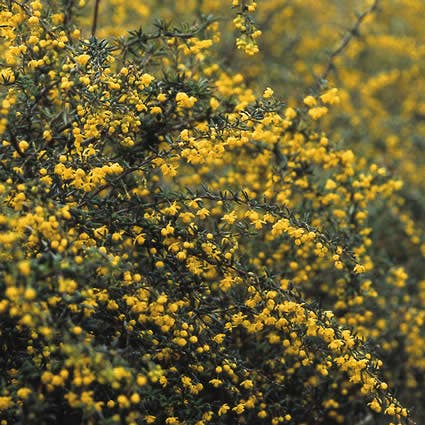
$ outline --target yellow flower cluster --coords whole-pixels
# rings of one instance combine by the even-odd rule
[[[0,9],[0,271],[0,340],[0,425],[17,423],[158,424],[258,423],[285,424],[388,422],[402,425],[411,421],[407,405],[418,424],[425,416],[422,406],[425,365],[425,250],[422,141],[424,106],[420,61],[425,51],[416,40],[424,31],[417,19],[425,9],[420,1],[388,1],[384,8],[368,1],[354,28],[339,41],[335,21],[345,25],[355,2],[265,0],[261,2],[232,0],[175,2],[106,0],[100,3],[95,29],[92,9],[72,0],[66,12],[53,1],[5,2]],[[163,17],[150,32],[126,30],[154,17]],[[237,29],[237,47],[253,58],[232,52],[231,28]],[[235,12],[231,19],[216,22],[209,14],[221,14],[223,9]],[[190,16],[191,25],[167,25],[170,14],[177,20]]]

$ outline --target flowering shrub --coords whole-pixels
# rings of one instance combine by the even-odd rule
[[[423,132],[421,86],[409,87],[420,79],[419,51],[409,64],[396,57],[393,71],[376,70],[375,53],[396,48],[399,35],[387,36],[392,24],[383,22],[371,36],[376,44],[355,39],[364,24],[381,11],[378,2],[369,4],[318,70],[312,52],[320,51],[322,36],[296,42],[302,62],[295,62],[294,84],[273,72],[284,63],[274,14],[288,19],[301,12],[288,28],[288,38],[315,16],[313,27],[328,17],[317,15],[318,2],[263,2],[255,22],[256,4],[247,1],[189,2],[176,16],[193,14],[189,24],[168,24],[163,21],[122,34],[119,29],[174,6],[166,2],[95,2],[95,12],[81,1],[4,1],[0,3],[1,106],[0,195],[0,420],[2,425],[18,423],[57,424],[318,424],[405,424],[425,417],[422,406],[425,365],[425,289],[424,272],[425,238],[418,221],[425,215],[422,182],[411,170],[420,169],[420,137]],[[226,23],[216,19],[221,8],[231,11],[236,38],[226,36]],[[382,89],[409,90],[401,107]],[[230,41],[242,52],[228,65]],[[262,71],[269,69],[273,89],[262,85]],[[395,0],[382,13],[394,13]],[[402,127],[413,120],[418,129]],[[320,77],[311,79],[310,65]],[[401,13],[399,20],[407,25],[410,21]],[[274,91],[289,94],[283,101]],[[410,138],[405,149],[400,137]],[[331,16],[343,12],[336,5]]]

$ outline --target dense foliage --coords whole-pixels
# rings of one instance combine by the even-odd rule
[[[424,421],[425,328],[424,135],[425,104],[423,2],[412,0],[362,1],[264,0],[258,6],[250,0],[142,1],[105,0],[86,5],[84,0],[0,0],[0,424],[297,424],[404,424]]]

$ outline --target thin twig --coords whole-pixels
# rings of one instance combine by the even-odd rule
[[[66,6],[65,9],[65,17],[64,22],[65,26],[68,26],[72,19],[72,13],[74,4],[74,0],[67,0]]]
[[[184,40],[192,38],[208,27],[212,23],[217,21],[210,16],[207,16],[204,21],[197,26],[193,28],[188,32],[181,32],[176,29],[174,31],[170,31],[162,27],[158,27],[157,33],[144,33],[140,30],[133,33],[135,37],[127,42],[124,46],[128,48],[135,44],[139,43],[142,40],[144,44],[148,41],[158,39],[162,37],[169,38],[179,38]]]
[[[94,38],[96,32],[97,26],[98,16],[100,0],[95,0],[94,12],[93,16],[93,20],[91,34]]]
[[[334,62],[335,58],[341,55],[345,51],[348,46],[350,42],[354,37],[358,36],[360,27],[365,18],[376,11],[379,4],[379,0],[375,0],[372,5],[361,14],[358,17],[355,23],[351,29],[345,34],[337,48],[332,52],[330,56],[326,67],[324,71],[319,78],[319,82],[326,79],[330,72],[335,67]]]

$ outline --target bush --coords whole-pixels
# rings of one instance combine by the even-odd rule
[[[413,60],[410,70],[375,75],[374,48],[383,55],[383,43],[364,47],[361,55],[349,54],[362,24],[380,11],[377,1],[355,20],[313,80],[308,71],[315,59],[306,54],[297,82],[288,82],[274,71],[283,53],[275,43],[281,31],[267,30],[274,12],[288,10],[278,2],[266,1],[256,23],[254,3],[233,1],[233,24],[240,53],[230,65],[229,27],[209,13],[216,6],[188,1],[187,9],[175,12],[193,16],[187,25],[162,22],[121,35],[119,29],[161,8],[154,1],[138,4],[96,2],[97,13],[73,1],[3,1],[0,10],[1,59],[0,280],[0,414],[1,424],[27,423],[48,424],[251,424],[258,423],[327,424],[408,423],[425,417],[422,406],[425,363],[425,321],[424,236],[417,222],[425,214],[421,181],[404,172],[420,165],[421,155],[403,150],[399,143],[404,123],[418,113],[408,97],[401,109],[384,110],[393,98],[380,90],[398,81],[409,88],[419,77],[419,65]],[[287,37],[311,20],[315,2],[308,2]],[[276,91],[289,93],[285,101],[262,83],[267,68]],[[338,88],[332,69],[340,66],[345,77]],[[358,71],[368,76],[368,83],[350,80]],[[113,28],[101,27],[109,11]],[[372,131],[376,123],[386,123],[388,129]],[[326,18],[315,14],[313,27]],[[420,143],[421,123],[416,137],[411,143]],[[374,36],[388,31],[384,23]],[[307,49],[307,38],[297,47]],[[405,62],[396,58],[395,69]]]

